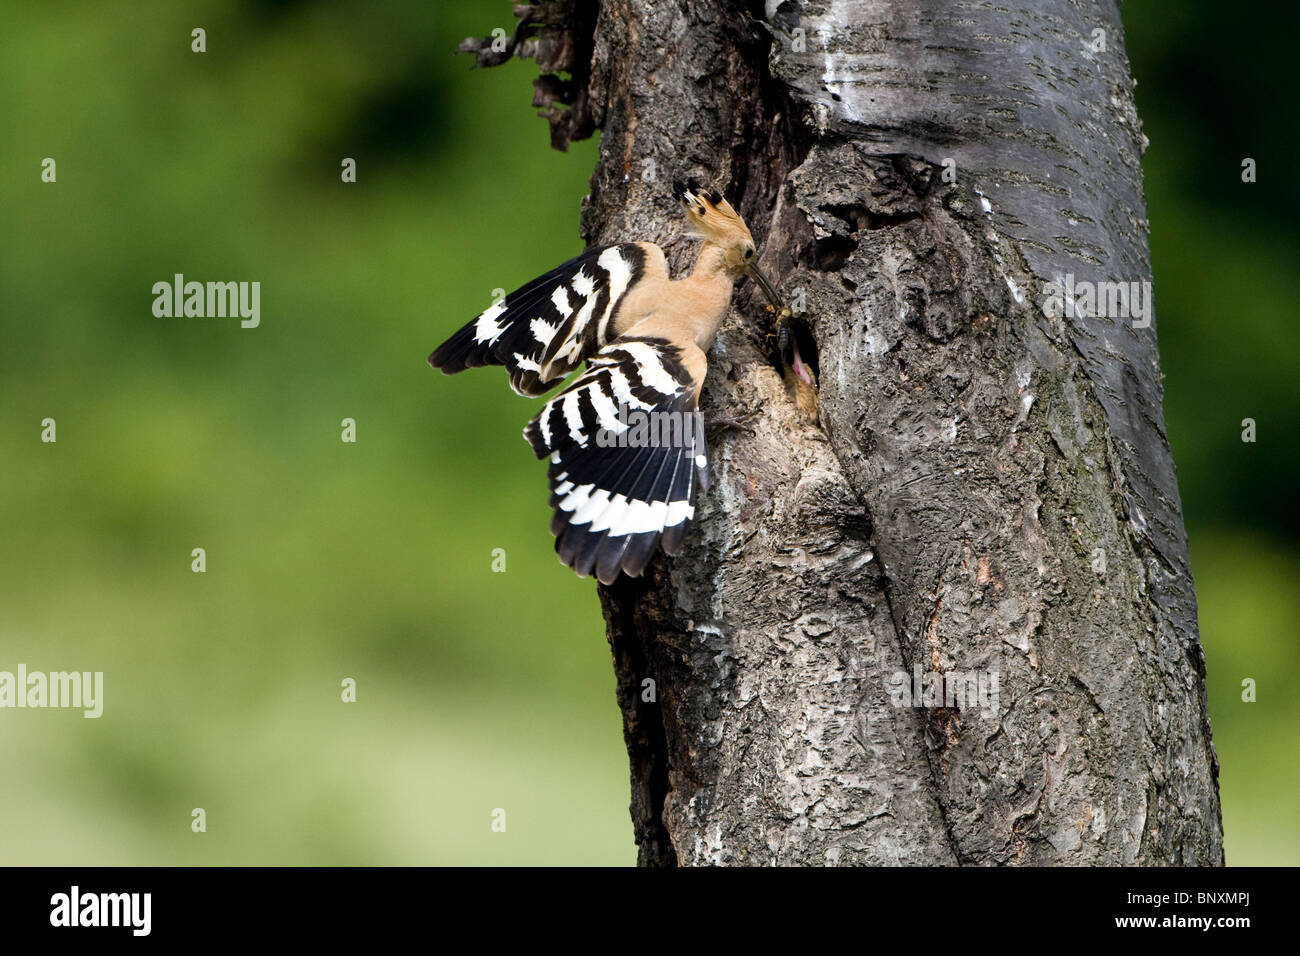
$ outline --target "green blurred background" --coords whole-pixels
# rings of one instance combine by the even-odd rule
[[[0,710],[0,864],[422,864],[634,862],[626,762],[608,652],[593,586],[558,567],[546,522],[543,472],[518,435],[533,406],[512,396],[499,372],[444,379],[424,365],[429,350],[491,299],[581,250],[576,214],[596,155],[594,141],[557,154],[530,104],[532,63],[476,72],[451,52],[462,37],[514,26],[508,4],[265,2],[0,5],[0,463],[0,669],[105,671],[105,714],[95,721],[70,711]],[[1298,862],[1298,519],[1291,492],[1300,344],[1291,297],[1298,248],[1291,54],[1295,9],[1253,18],[1198,0],[1171,7],[1125,4],[1128,44],[1150,147],[1145,160],[1167,412],[1187,517],[1206,648],[1229,864]],[[179,271],[191,279],[261,281],[261,327],[245,331],[232,319],[155,319],[151,286]],[[1258,159],[1259,183],[1240,182],[1242,157]],[[342,157],[357,159],[358,183],[340,183]],[[1242,418],[1257,419],[1259,442],[1241,443]],[[43,157],[57,160],[57,184],[39,181]],[[38,441],[45,417],[57,419],[58,443]],[[207,53],[189,51],[193,27],[207,29]],[[1240,702],[1244,677],[1258,680],[1258,703]],[[357,444],[340,442],[342,418],[357,420]],[[190,571],[192,548],[207,549],[207,573]],[[342,678],[357,680],[357,703],[340,702]],[[193,807],[206,809],[207,833],[190,832]],[[507,811],[505,834],[490,831],[493,809]],[[505,549],[506,573],[492,573],[494,548]]]

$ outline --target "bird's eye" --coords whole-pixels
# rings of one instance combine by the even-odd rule
[[[745,259],[749,259],[753,258],[756,250],[752,247],[748,247],[745,251]]]

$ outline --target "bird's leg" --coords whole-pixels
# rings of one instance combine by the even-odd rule
[[[748,424],[760,413],[757,409],[752,409],[736,417],[720,417],[711,419],[708,424],[706,437],[712,444],[719,435],[726,431],[733,430],[739,430],[747,432],[751,435],[757,434],[755,429]]]

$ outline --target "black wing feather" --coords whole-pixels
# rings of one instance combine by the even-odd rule
[[[646,273],[647,251],[634,242],[594,247],[532,281],[498,301],[444,342],[429,358],[430,364],[448,374],[486,365],[503,365],[509,370],[511,387],[523,395],[541,395],[607,343],[609,326],[624,293]]]
[[[664,339],[623,336],[590,358],[587,371],[549,401],[523,432],[539,457],[550,457],[552,529],[560,559],[582,576],[595,572],[601,583],[609,584],[621,573],[640,576],[660,543],[668,554],[678,552],[693,514],[692,496],[706,475],[707,459],[702,418],[695,404],[696,389],[682,361],[682,351]],[[638,413],[645,426],[637,433]]]

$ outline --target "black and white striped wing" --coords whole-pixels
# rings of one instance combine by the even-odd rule
[[[496,302],[439,347],[429,358],[430,364],[448,374],[486,365],[503,365],[509,370],[511,387],[520,395],[540,396],[608,342],[609,326],[622,297],[654,264],[647,248],[635,242],[592,248]]]
[[[611,584],[620,572],[639,577],[659,545],[670,556],[679,552],[688,525],[694,515],[693,497],[697,486],[707,488],[707,452],[702,418],[696,406],[696,389],[679,348],[662,339],[622,337],[591,358],[586,371],[544,407],[523,431],[538,457],[550,456],[549,477],[556,549],[561,561],[583,576],[594,572],[602,583]]]

